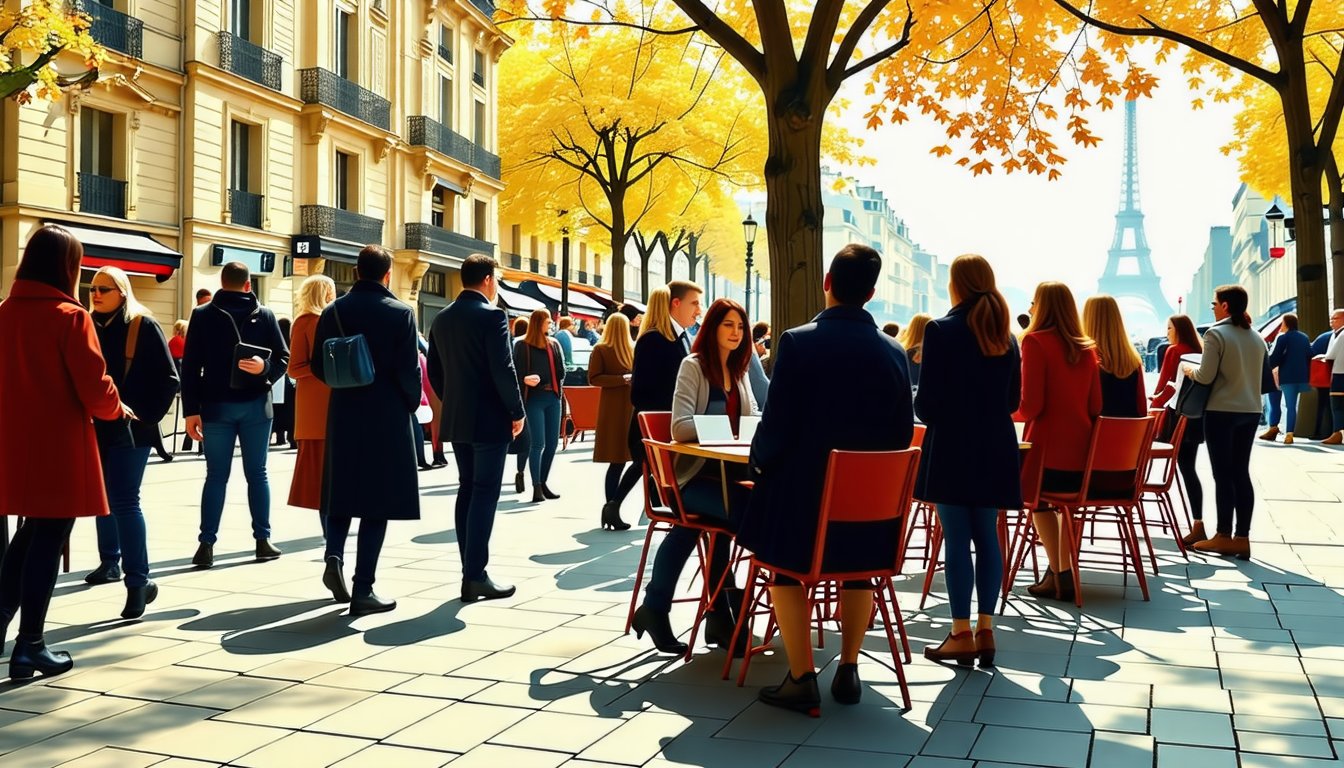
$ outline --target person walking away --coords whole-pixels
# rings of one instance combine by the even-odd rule
[[[139,618],[158,595],[158,586],[150,580],[145,520],[140,501],[140,490],[151,447],[159,433],[159,423],[171,408],[180,383],[163,333],[149,311],[136,300],[127,274],[116,267],[101,267],[91,280],[90,297],[92,316],[107,370],[123,402],[135,410],[139,420],[94,420],[110,514],[96,518],[100,566],[85,577],[86,583],[95,585],[119,581],[124,566],[127,596],[121,616],[127,619]]]
[[[1085,300],[1083,315],[1084,333],[1093,340],[1097,354],[1102,400],[1101,416],[1137,419],[1146,416],[1148,403],[1143,373],[1143,361],[1129,340],[1118,305],[1113,297],[1102,293]]]
[[[560,436],[565,366],[561,344],[547,334],[551,322],[548,310],[538,309],[532,313],[526,336],[513,345],[513,361],[524,403],[527,429],[530,437],[529,456],[534,503],[561,498],[547,484]],[[567,336],[569,331],[561,330],[558,336]]]
[[[324,275],[312,275],[303,280],[298,292],[296,314],[291,333],[292,342],[287,375],[295,380],[294,436],[298,449],[288,499],[288,505],[321,511],[321,499],[330,388],[314,374],[312,363],[320,349],[315,346],[316,329],[321,314],[336,298],[336,286],[332,279]],[[319,513],[324,537],[326,533],[327,517]]]
[[[1103,408],[1098,359],[1094,342],[1083,333],[1074,298],[1065,283],[1045,282],[1038,285],[1032,307],[1032,320],[1021,340],[1022,368],[1022,395],[1018,416],[1026,422],[1023,439],[1033,445],[1030,461],[1041,463],[1041,491],[1066,493],[1080,490],[1094,422]],[[1032,520],[1048,559],[1048,567],[1040,582],[1027,588],[1031,595],[1068,601],[1075,600],[1071,544],[1063,540],[1058,512],[1052,509],[1033,510]],[[1034,463],[1027,469],[1034,477],[1037,467]]]
[[[999,510],[1022,508],[1020,452],[1013,416],[1021,401],[1021,362],[1006,300],[998,290],[991,265],[979,255],[962,255],[953,260],[949,272],[949,296],[954,306],[945,317],[927,322],[921,333],[921,385],[914,400],[915,413],[926,426],[914,496],[935,506],[943,531],[944,559],[952,623],[951,631],[941,644],[924,648],[924,656],[932,661],[971,664],[977,657],[983,667],[993,665],[996,652],[992,621],[1003,572],[1003,557],[998,536]],[[977,620],[973,629],[970,614],[972,589],[977,595]],[[977,482],[965,482],[972,471]]]
[[[515,492],[521,494],[526,491],[525,480],[528,460],[530,456],[530,432],[529,425],[525,422],[522,430],[512,441],[508,449],[508,454],[516,456]],[[529,317],[518,317],[512,323],[512,333],[515,344],[523,339],[527,335],[529,324]]]
[[[60,226],[45,225],[31,234],[15,273],[10,295],[0,306],[0,358],[7,363],[0,367],[0,515],[18,517],[21,523],[0,560],[0,654],[4,649],[8,626],[17,615],[19,622],[8,669],[11,681],[62,674],[74,666],[69,652],[52,650],[45,645],[44,628],[63,550],[77,517],[107,516],[109,509],[93,420],[135,420],[134,411],[120,400],[100,350],[93,320],[74,297],[78,284],[84,248],[76,238]]]
[[[312,346],[321,352],[329,339],[360,335],[364,336],[375,377],[365,386],[330,389],[321,509],[327,518],[324,583],[338,603],[349,602],[352,617],[394,610],[397,602],[374,594],[375,575],[389,520],[418,520],[420,516],[418,479],[413,444],[420,429],[413,416],[421,403],[421,375],[415,312],[387,289],[394,257],[382,246],[368,245],[359,252],[356,268],[357,280],[348,293],[328,305],[318,321]],[[343,569],[345,546],[354,518],[360,519],[355,569],[350,590],[346,588]],[[327,356],[320,353],[312,358],[312,374],[320,381],[330,384]]]
[[[1168,319],[1167,330],[1168,346],[1164,356],[1151,406],[1165,408],[1165,421],[1171,427],[1161,439],[1165,441],[1179,416],[1173,408],[1175,392],[1174,381],[1183,356],[1202,353],[1203,346],[1193,321],[1187,315],[1173,315]],[[1186,425],[1182,441],[1177,454],[1177,467],[1186,490],[1191,512],[1192,529],[1181,539],[1186,547],[1207,539],[1202,518],[1203,502],[1202,484],[1199,477],[1196,464],[1199,446],[1204,440],[1203,419],[1186,417]]]
[[[524,429],[525,411],[511,354],[508,318],[504,311],[494,306],[498,293],[498,264],[489,256],[474,253],[465,260],[460,272],[464,288],[453,302],[436,316],[431,328],[429,361],[431,386],[443,402],[442,436],[452,443],[460,481],[455,510],[455,529],[463,570],[461,593],[463,602],[511,597],[516,588],[494,583],[488,576],[489,545],[509,444]]]
[[[830,451],[894,451],[908,449],[913,433],[912,397],[892,397],[892,392],[910,392],[907,357],[897,341],[881,333],[863,306],[873,296],[881,271],[881,256],[869,246],[849,244],[833,257],[823,284],[827,307],[812,323],[783,333],[772,349],[775,361],[769,399],[751,447],[750,475],[755,482],[736,540],[765,561],[805,573],[811,566]],[[811,650],[811,617],[806,614],[803,587],[778,576],[770,594],[790,670],[781,684],[761,689],[759,699],[768,705],[809,713],[820,709],[820,698]],[[858,704],[862,691],[856,662],[874,609],[872,586],[868,581],[844,582],[840,591],[841,649],[830,695],[841,704]],[[854,570],[887,567],[895,560],[900,531],[886,522],[856,526],[833,526],[828,536],[828,568]],[[845,382],[842,395],[837,382]]]
[[[1316,419],[1315,430],[1310,439],[1323,440],[1335,432],[1329,399],[1332,388],[1328,387],[1315,387],[1317,397],[1316,404]],[[1312,343],[1311,351],[1314,359],[1323,360],[1333,339],[1344,330],[1344,309],[1335,309],[1330,316],[1330,330],[1323,332]],[[1344,430],[1344,423],[1340,426]]]
[[[882,326],[882,332],[893,339],[898,339],[901,331],[901,327],[899,323],[893,322],[888,322]]]
[[[912,386],[917,389],[920,382],[923,343],[925,330],[932,317],[925,313],[917,313],[911,319],[897,339],[905,350],[910,364],[909,367]]]
[[[275,382],[287,372],[289,353],[273,311],[260,305],[252,290],[248,266],[231,261],[220,270],[221,289],[211,300],[193,311],[183,358],[182,393],[187,432],[193,439],[204,440],[207,469],[202,495],[199,546],[191,562],[202,569],[214,566],[214,546],[222,516],[235,443],[240,446],[257,561],[275,560],[283,553],[270,542],[270,493],[266,466],[273,413],[270,394]]]
[[[295,417],[294,399],[296,387],[286,373],[275,386],[279,397],[273,404],[274,419],[272,425],[272,433],[275,439],[274,445],[279,446],[287,445],[291,448],[298,448],[294,439]],[[279,317],[278,322],[284,342],[287,348],[291,347],[291,319]]]
[[[1278,393],[1270,393],[1270,427],[1260,438],[1264,440],[1274,441],[1279,433],[1279,424],[1285,409],[1287,416],[1284,435],[1284,444],[1293,444],[1300,395],[1312,389],[1309,384],[1309,372],[1312,355],[1310,338],[1298,329],[1298,317],[1292,313],[1284,314],[1279,332],[1269,356],[1269,366],[1277,372]]]
[[[573,319],[569,317],[559,317],[556,323],[556,330],[553,336],[563,352],[563,365],[566,370],[573,368],[573,346],[572,341],[574,337],[572,332],[573,324]],[[551,326],[551,319],[549,311],[547,317],[547,331],[549,334]],[[532,324],[536,324],[535,315]]]
[[[609,317],[601,340],[595,345],[589,362],[588,379],[590,385],[601,388],[593,454],[593,461],[608,464],[604,485],[604,501],[600,521],[604,530],[627,530],[631,526],[620,518],[622,471],[631,458],[627,435],[632,409],[629,384],[633,365],[633,345],[630,339],[628,322],[623,315],[616,313]]]
[[[1216,323],[1204,334],[1204,349],[1198,369],[1186,363],[1183,372],[1199,384],[1212,384],[1203,418],[1215,489],[1217,528],[1214,538],[1193,544],[1195,551],[1250,560],[1249,532],[1254,508],[1254,490],[1249,467],[1252,449],[1261,411],[1261,383],[1267,351],[1263,340],[1251,327],[1247,310],[1249,299],[1245,289],[1238,285],[1225,285],[1215,289],[1213,305]]]

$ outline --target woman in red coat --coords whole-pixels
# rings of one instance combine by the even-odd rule
[[[91,317],[74,297],[83,253],[80,242],[59,226],[43,226],[29,238],[8,300],[0,305],[0,360],[9,361],[0,368],[0,514],[24,518],[0,565],[0,645],[10,620],[18,613],[20,621],[8,672],[12,680],[64,673],[74,665],[68,653],[47,650],[43,639],[45,619],[55,583],[59,558],[77,517],[107,515],[109,510],[92,419],[134,419],[134,414],[122,404],[106,369]]]
[[[1103,406],[1097,354],[1092,340],[1083,333],[1074,296],[1064,283],[1046,282],[1038,286],[1032,307],[1032,319],[1022,339],[1022,394],[1019,414],[1026,423],[1024,440],[1033,444],[1033,460],[1043,462],[1042,491],[1075,492],[1080,488],[1093,425]],[[1033,595],[1074,601],[1071,550],[1061,539],[1058,515],[1052,510],[1033,512],[1033,520],[1050,565],[1040,583],[1027,589]]]

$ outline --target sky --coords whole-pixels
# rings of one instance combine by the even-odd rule
[[[929,150],[947,142],[942,128],[916,114],[904,125],[865,130],[860,116],[866,102],[854,83],[850,84],[853,111],[842,119],[866,141],[862,152],[878,161],[876,166],[841,169],[882,191],[912,230],[912,239],[945,263],[961,253],[980,253],[993,263],[1001,287],[1016,288],[1029,296],[1038,282],[1055,279],[1068,283],[1079,298],[1096,292],[1114,234],[1123,166],[1124,106],[1091,116],[1092,130],[1104,139],[1097,147],[1083,149],[1064,136],[1056,138],[1068,160],[1061,179],[1053,182],[1021,172],[977,177],[954,163],[959,154],[937,159]],[[1176,66],[1157,68],[1161,81],[1152,98],[1139,100],[1138,119],[1141,206],[1154,266],[1171,306],[1190,289],[1191,277],[1201,264],[1211,227],[1231,225],[1232,199],[1240,184],[1236,157],[1225,157],[1219,149],[1231,140],[1234,105],[1211,105],[1197,112],[1190,107],[1191,95]]]

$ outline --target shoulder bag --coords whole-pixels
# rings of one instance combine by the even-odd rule
[[[264,377],[246,373],[238,367],[238,363],[246,358],[257,357],[264,361],[270,359],[272,352],[269,348],[245,343],[242,339],[239,327],[230,313],[222,308],[211,304],[228,319],[235,332],[237,340],[233,350],[230,374],[230,387],[234,389],[270,389],[270,385],[264,383]]]
[[[330,308],[342,336],[324,340],[322,352],[324,356],[323,372],[327,386],[334,389],[357,388],[367,386],[373,383],[375,376],[374,366],[365,336],[361,334],[347,335],[343,327],[336,304],[333,303]]]
[[[1219,372],[1215,372],[1215,377],[1206,384],[1202,384],[1187,376],[1175,400],[1175,410],[1177,414],[1182,415],[1189,419],[1199,419],[1203,417],[1212,391],[1213,386],[1217,379]],[[1219,366],[1221,369],[1221,357]]]

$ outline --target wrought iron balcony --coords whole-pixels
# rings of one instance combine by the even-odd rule
[[[534,274],[540,274],[540,270],[539,259],[535,258],[528,258],[528,271]]]
[[[485,85],[484,74],[478,71],[477,72],[473,72],[472,79],[475,84],[479,86],[484,87]]]
[[[232,223],[260,229],[264,220],[263,207],[264,196],[236,189],[229,189],[229,203]]]
[[[143,21],[94,0],[76,0],[75,6],[78,11],[88,15],[92,22],[89,31],[94,40],[101,45],[135,58],[143,58]]]
[[[126,198],[127,182],[107,177],[86,173],[78,173],[78,182],[81,212],[125,219],[127,210]]]
[[[301,220],[302,234],[327,237],[359,244],[382,244],[384,221],[342,209],[318,205],[303,205],[301,209]]]
[[[300,69],[300,96],[303,103],[325,105],[386,131],[391,131],[391,111],[389,101],[366,89],[323,68]]]
[[[589,279],[589,274],[583,270],[578,270],[576,276],[577,282],[583,284],[587,284]]]
[[[427,116],[413,116],[408,118],[408,143],[414,146],[425,146],[468,165],[479,169],[496,179],[500,178],[501,167],[500,158],[458,133]]]
[[[553,263],[548,263],[546,266],[546,275],[553,278],[557,276],[557,265]]]
[[[220,31],[218,38],[220,68],[277,91],[281,90],[282,57],[253,43],[226,31]]]
[[[438,44],[438,56],[445,61],[449,63],[453,63],[453,53],[451,48],[442,44]]]
[[[501,263],[504,267],[517,270],[522,268],[522,257],[515,253],[501,252]]]
[[[493,18],[495,10],[495,4],[493,0],[472,0],[472,4],[484,13],[488,17]]]
[[[603,276],[600,274],[593,274],[593,285],[598,288],[602,287],[603,283]]]
[[[405,226],[406,248],[434,253],[463,259],[477,253],[494,256],[496,244],[474,238],[425,223],[407,223]]]

